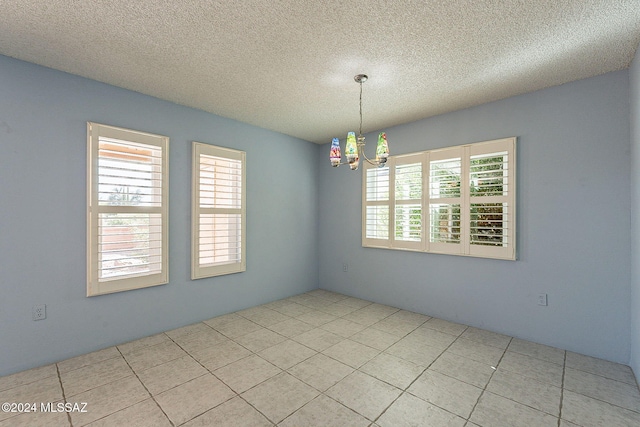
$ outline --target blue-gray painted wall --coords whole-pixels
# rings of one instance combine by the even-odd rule
[[[361,248],[361,172],[354,173],[345,168],[332,169],[327,158],[328,144],[320,155],[320,287],[454,321],[618,362],[628,363],[630,351],[630,284],[631,246],[629,85],[628,70],[623,70],[399,126],[386,129],[392,155],[514,136],[518,137],[517,261],[509,261],[365,248]],[[548,306],[537,306],[538,293],[548,293]],[[367,136],[369,154],[373,156],[374,134]],[[348,272],[343,272],[343,263],[348,263]]]
[[[317,222],[319,213],[317,195],[317,145],[273,132],[90,80],[0,56],[0,375],[45,364],[241,309],[318,288]],[[162,286],[90,298],[86,297],[86,121],[91,121],[170,136],[169,231],[170,283]],[[247,151],[247,272],[195,281],[190,280],[191,144],[193,140]],[[39,322],[30,319],[33,304],[46,304],[47,319]]]
[[[629,70],[630,78],[630,117],[632,160],[631,184],[632,194],[631,198],[632,202],[632,252],[631,303],[631,338],[630,342],[631,348],[630,365],[633,369],[637,379],[640,378],[640,218],[637,218],[640,214],[640,58],[637,54]]]

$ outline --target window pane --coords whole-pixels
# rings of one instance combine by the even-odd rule
[[[397,205],[395,211],[395,239],[405,241],[421,241],[422,235],[422,209],[420,204],[413,204],[411,205]]]
[[[389,199],[389,167],[384,167],[382,168],[372,168],[366,169],[366,201],[383,201]]]
[[[99,137],[98,166],[98,200],[100,205],[119,206],[161,206],[162,198],[162,149],[156,146],[117,140]]]
[[[162,265],[162,222],[160,214],[104,214],[99,214],[98,237],[99,241],[98,256],[98,275],[99,281],[118,279],[142,275],[160,273]]]
[[[366,237],[374,239],[389,239],[389,206],[366,206]]]
[[[241,208],[242,194],[242,162],[239,160],[230,159],[200,154],[200,187],[199,191],[200,203],[200,207],[211,208],[233,208],[237,209]]]
[[[430,199],[460,197],[461,169],[461,158],[449,159],[430,162]]]
[[[396,166],[395,185],[395,200],[419,200],[422,196],[422,163],[415,163],[413,164],[407,164]]]
[[[201,214],[199,218],[199,263],[201,267],[234,263],[241,262],[242,223],[240,214]]]
[[[485,204],[471,204],[471,244],[477,245],[494,246],[507,246],[507,232],[508,228],[506,220],[507,218],[507,203],[487,203]]]
[[[437,243],[460,243],[460,204],[430,204],[430,216],[431,220],[430,229],[430,242]]]
[[[490,196],[499,195],[497,196],[507,195],[508,189],[508,156],[506,151],[502,152],[475,156],[471,156],[470,167],[470,192],[471,196]]]

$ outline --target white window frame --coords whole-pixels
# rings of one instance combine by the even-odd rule
[[[365,162],[363,173],[362,218],[362,246],[367,247],[418,251],[423,252],[511,260],[516,260],[516,137],[507,138],[396,156],[390,156],[384,168],[378,168]],[[415,199],[410,201],[396,200],[396,171],[399,166],[422,162],[422,193],[421,208],[422,222],[421,239],[408,241],[397,238],[395,228],[397,207],[409,203],[415,203]],[[473,196],[471,189],[471,157],[507,152],[508,163],[504,173],[504,194],[488,196]],[[501,221],[505,225],[504,230],[503,245],[494,246],[475,244],[471,241],[471,205],[484,203],[491,204],[503,203],[506,208]],[[430,193],[431,162],[442,161],[450,159],[460,159],[460,197],[434,197]],[[460,205],[460,220],[459,243],[431,241],[431,204]],[[367,228],[377,220],[370,215],[367,219],[367,208],[378,205],[388,207],[388,238],[371,238],[367,236]],[[367,180],[376,174],[385,174],[389,176],[389,199],[375,201],[367,200]]]
[[[203,278],[236,273],[246,271],[246,152],[207,144],[194,141],[192,149],[192,233],[191,276],[192,280]],[[201,156],[210,156],[232,161],[240,161],[241,175],[240,199],[235,201],[240,204],[240,208],[207,207],[202,205],[200,197],[201,184],[200,163]],[[218,264],[200,264],[200,252],[202,231],[199,218],[204,214],[240,215],[240,221],[240,259]]]
[[[169,280],[168,265],[168,171],[169,141],[168,137],[91,122],[87,122],[87,261],[87,297],[166,284]],[[154,167],[159,171],[153,178],[161,180],[160,193],[155,195],[154,206],[108,205],[99,203],[100,191],[99,187],[100,161],[100,143],[102,139],[121,141],[127,144],[146,146],[162,154]],[[138,273],[115,277],[101,277],[102,259],[101,243],[103,238],[99,235],[100,223],[99,217],[104,214],[147,214],[155,216],[156,228],[161,232],[160,245],[150,251],[156,251],[155,256],[160,259],[160,267],[151,272]]]

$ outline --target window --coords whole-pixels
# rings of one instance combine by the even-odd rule
[[[382,169],[365,163],[363,178],[363,246],[412,250],[439,253],[515,260],[515,157],[516,137],[392,157]]]
[[[168,282],[168,147],[169,141],[167,137],[88,122],[88,192],[87,235],[88,269],[87,296],[92,296],[164,284]]]
[[[242,272],[246,270],[246,250],[245,189],[246,181],[245,152],[194,142],[193,147],[192,208],[192,279]]]

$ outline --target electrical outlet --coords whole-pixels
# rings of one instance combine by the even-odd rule
[[[343,272],[348,272],[348,265],[347,263],[343,263]]]
[[[45,304],[42,304],[38,305],[34,305],[32,308],[32,318],[34,321],[46,319],[46,306]]]
[[[538,295],[538,305],[543,306],[548,306],[547,295],[546,293],[542,293]]]

